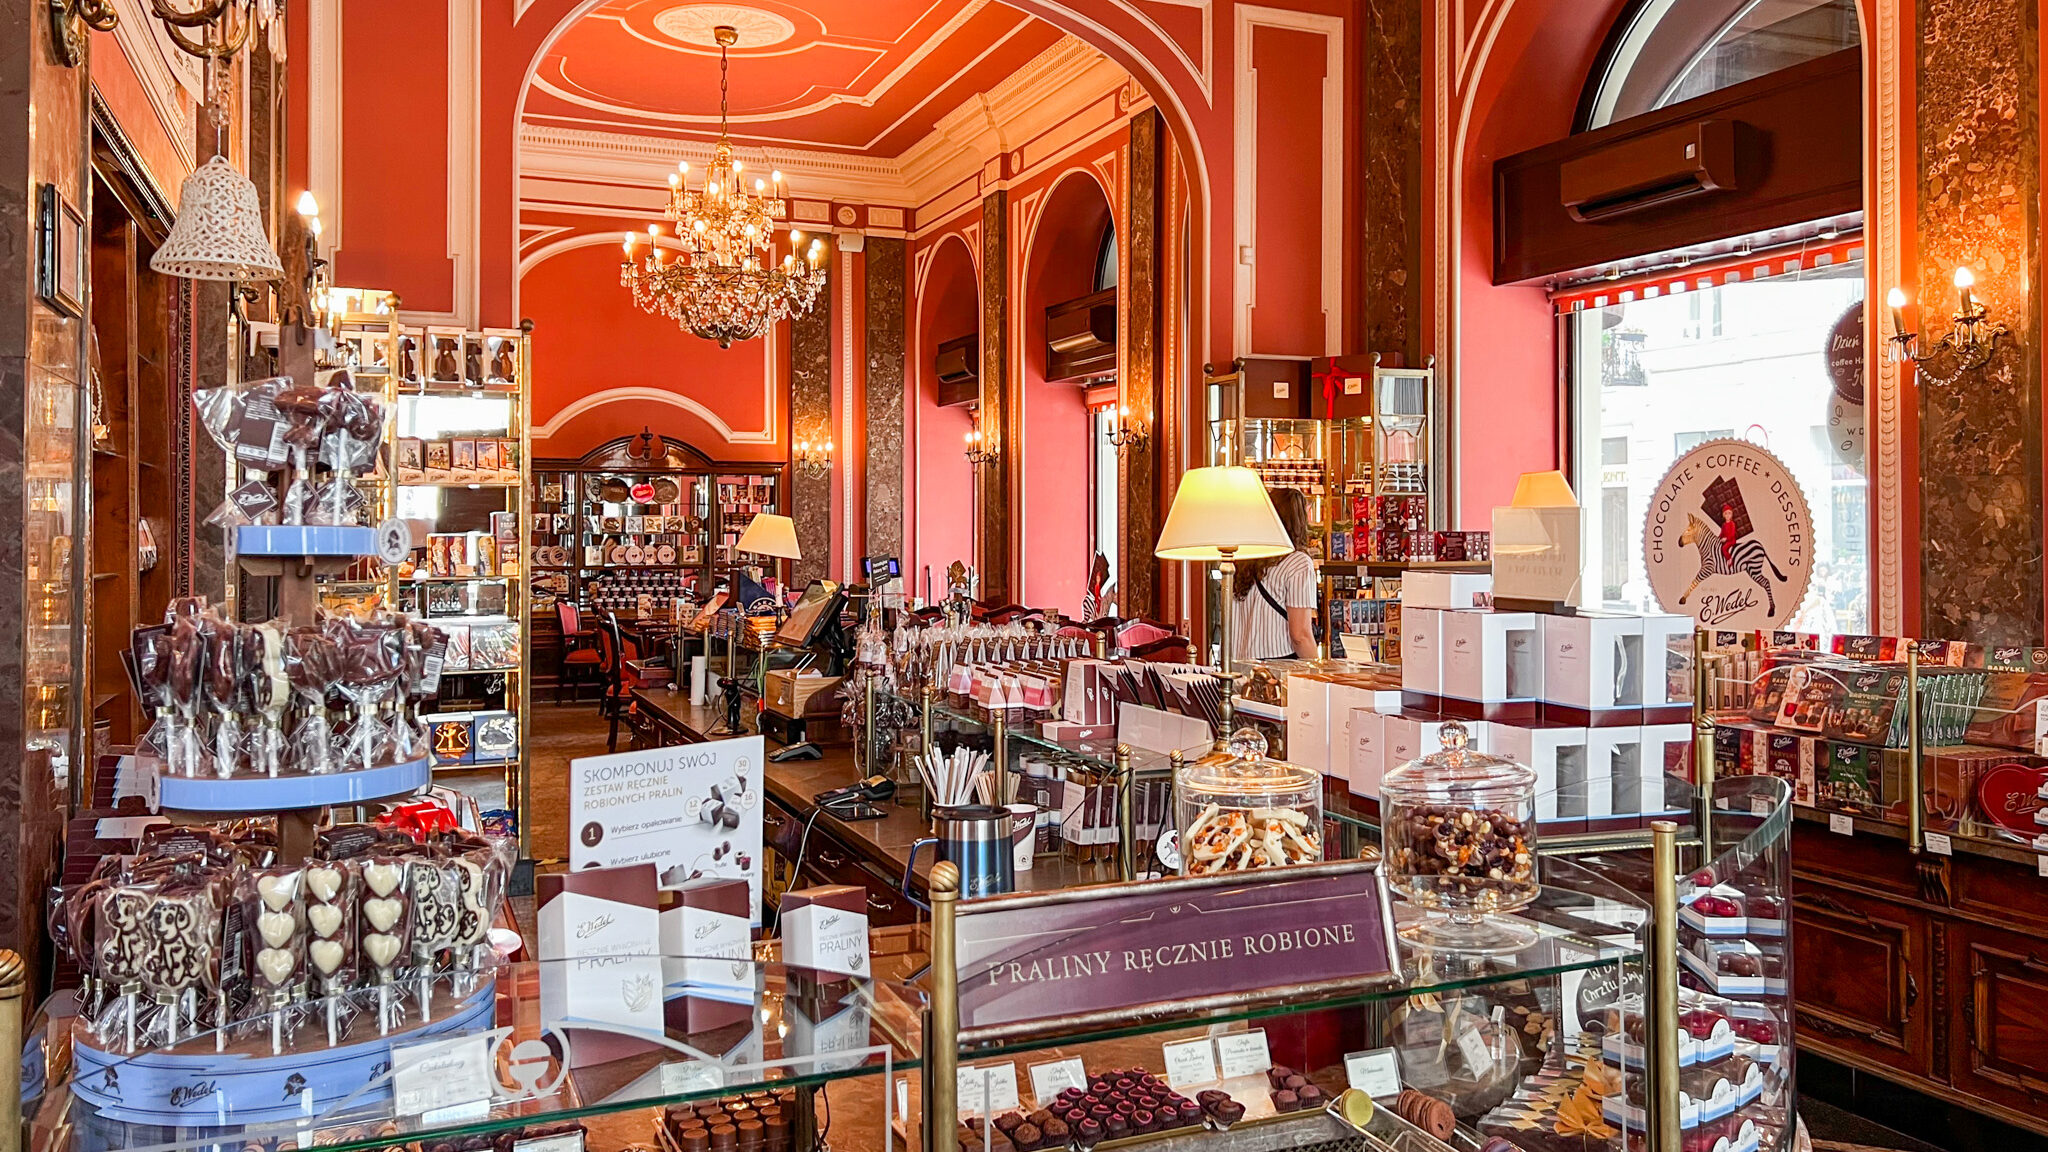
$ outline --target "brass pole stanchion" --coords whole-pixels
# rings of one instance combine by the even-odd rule
[[[930,961],[924,1044],[924,1149],[949,1148],[958,1121],[957,1082],[959,1014],[955,918],[960,876],[958,866],[949,861],[941,861],[930,870],[928,888],[931,910]]]
[[[1695,782],[1700,798],[1700,835],[1708,853],[1713,855],[1712,819],[1713,787],[1716,773],[1715,756],[1715,724],[1712,707],[1712,678],[1708,663],[1709,637],[1705,629],[1695,628],[1693,648],[1694,694],[1693,708]]]
[[[0,950],[0,1053],[8,1054],[9,1061],[17,1064],[23,1045],[26,981],[26,968],[22,957],[13,950]],[[7,1074],[0,1077],[0,1152],[20,1152],[23,1144],[21,1081],[17,1068],[11,1068]]]
[[[1137,878],[1138,864],[1136,857],[1136,818],[1135,777],[1132,762],[1132,747],[1120,742],[1115,749],[1115,765],[1119,790],[1118,831],[1121,880],[1131,882]]]
[[[1651,1016],[1644,1033],[1653,1044],[1649,1055],[1650,1087],[1648,1116],[1652,1148],[1673,1151],[1681,1146],[1681,1126],[1679,1065],[1680,1045],[1678,1019],[1678,825],[1662,819],[1651,823],[1653,864],[1652,941],[1647,961],[1650,984],[1646,1007]]]
[[[876,729],[876,683],[878,678],[872,669],[864,679],[864,733],[862,745],[861,764],[863,777],[875,775],[875,754],[874,741]]]
[[[1011,801],[1011,787],[1007,749],[1007,725],[1000,712],[993,714],[989,725],[993,742],[992,757],[992,771],[993,775],[991,794],[993,804],[998,807],[1006,807]]]
[[[1907,763],[1905,772],[1908,827],[1907,847],[1910,853],[1918,854],[1923,850],[1925,838],[1922,786],[1922,742],[1919,689],[1919,659],[1917,643],[1909,640],[1907,644],[1907,724],[1908,728]]]

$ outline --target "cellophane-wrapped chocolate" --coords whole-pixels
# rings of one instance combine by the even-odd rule
[[[273,777],[279,775],[285,765],[287,746],[282,719],[292,699],[292,686],[286,670],[286,634],[275,621],[246,629],[244,634],[246,675],[252,709],[260,721],[249,726],[248,759],[255,772]]]
[[[255,870],[245,873],[237,894],[252,932],[251,984],[256,993],[256,1006],[265,1009],[290,998],[306,978],[306,925],[304,911],[304,879],[302,865],[291,864],[276,868]]]
[[[418,972],[429,973],[435,969],[438,958],[454,947],[461,919],[461,869],[437,852],[424,852],[408,861],[413,896],[412,911],[413,926],[411,950]]]
[[[361,885],[360,862],[348,860],[309,861],[305,868],[305,907],[310,937],[308,957],[321,994],[333,997],[354,985],[358,940],[358,909]]]
[[[412,924],[408,860],[405,856],[379,851],[363,857],[361,871],[363,885],[359,907],[360,968],[370,983],[391,983],[399,969],[409,959]]]
[[[94,964],[98,978],[110,993],[95,1023],[95,1032],[104,1045],[131,1052],[148,1034],[147,1013],[140,997],[145,985],[145,966],[151,950],[149,918],[159,885],[153,882],[110,884],[99,896],[93,946]]]
[[[170,661],[167,681],[174,721],[167,733],[166,758],[168,769],[174,775],[196,777],[202,772],[202,743],[198,727],[206,699],[206,675],[208,655],[208,639],[197,616],[181,614],[171,621]]]
[[[295,629],[286,636],[285,671],[299,718],[291,731],[289,756],[293,767],[299,773],[323,774],[335,771],[334,736],[326,705],[328,695],[340,674],[340,651],[334,640],[318,628],[308,626]]]
[[[347,624],[339,637],[341,665],[339,687],[350,708],[350,723],[342,759],[349,768],[369,768],[384,762],[389,754],[390,730],[378,713],[378,706],[394,692],[404,665],[404,636],[394,625],[381,622]]]
[[[211,748],[214,774],[222,779],[240,774],[243,749],[241,722],[244,682],[239,626],[210,613],[202,624],[207,650],[206,699],[213,715],[214,733]]]
[[[209,874],[194,871],[175,874],[163,883],[147,913],[149,948],[144,961],[143,982],[155,1004],[151,1036],[171,1045],[199,1030],[204,1011],[220,983],[221,890]]]

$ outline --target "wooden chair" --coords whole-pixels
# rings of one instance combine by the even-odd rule
[[[638,646],[625,638],[616,614],[607,609],[602,615],[598,632],[600,667],[604,690],[600,705],[601,714],[609,720],[608,750],[616,752],[619,724],[627,716],[636,682],[628,663],[639,658]]]
[[[557,610],[562,639],[562,648],[558,666],[556,702],[561,704],[564,688],[572,689],[578,701],[583,684],[601,684],[601,655],[597,647],[598,631],[584,626],[578,606],[566,601],[558,601]]]

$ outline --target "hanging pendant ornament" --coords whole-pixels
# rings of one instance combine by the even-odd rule
[[[275,280],[283,275],[282,264],[266,236],[256,186],[225,159],[224,148],[227,101],[227,72],[218,57],[207,57],[209,100],[206,111],[216,131],[216,154],[184,181],[172,231],[150,261],[152,271],[197,280]]]

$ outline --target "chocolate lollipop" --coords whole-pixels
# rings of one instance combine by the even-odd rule
[[[455,944],[461,916],[460,871],[450,863],[432,855],[422,855],[409,861],[409,879],[413,893],[412,916],[412,954],[422,973],[432,974],[438,954]]]
[[[335,642],[317,628],[296,628],[286,637],[285,672],[291,686],[293,701],[301,714],[293,730],[290,747],[290,759],[299,772],[323,775],[334,770],[332,747],[333,734],[326,707],[327,694],[338,672],[339,654]]]
[[[282,768],[285,745],[283,715],[291,700],[292,686],[285,669],[286,636],[281,627],[274,621],[245,630],[245,674],[249,681],[250,702],[263,721],[253,727],[250,738],[250,761],[257,771],[275,777]]]
[[[245,687],[239,629],[235,624],[210,616],[204,624],[207,649],[206,697],[215,715],[215,738],[213,742],[214,771],[219,778],[235,776],[241,766],[243,746],[240,716],[245,712]]]
[[[380,1034],[388,1029],[390,1006],[389,986],[394,981],[397,963],[407,955],[411,929],[408,861],[403,857],[375,852],[363,859],[361,871],[363,887],[360,904],[360,957],[372,973],[378,989]]]
[[[147,922],[156,891],[155,884],[122,884],[109,887],[99,901],[99,915],[95,935],[94,952],[100,979],[120,994],[116,1008],[127,1052],[135,1049],[138,1029],[139,995],[143,988],[143,968],[151,946]],[[99,1031],[104,1039],[112,1021],[102,1020]]]
[[[361,881],[359,865],[346,861],[309,862],[304,868],[305,910],[311,938],[306,952],[325,1001],[329,1044],[336,1043],[338,1031],[337,1009],[340,998],[353,983],[357,944],[356,939],[357,906]]]
[[[171,704],[177,716],[166,752],[168,765],[173,774],[191,777],[199,774],[200,744],[197,727],[205,695],[205,676],[208,648],[205,635],[196,616],[180,615],[172,623],[170,662],[167,681]]]
[[[295,865],[246,873],[239,893],[247,920],[254,925],[254,963],[251,978],[256,1004],[268,1010],[273,1054],[282,1051],[289,1007],[305,976],[306,924],[303,903],[303,870]]]
[[[169,1045],[177,1045],[189,1018],[196,1028],[199,994],[218,986],[221,918],[214,885],[205,877],[193,877],[166,885],[150,907],[147,921],[150,948],[145,961],[144,983],[159,1007],[158,1023]]]

